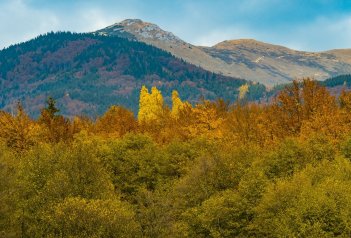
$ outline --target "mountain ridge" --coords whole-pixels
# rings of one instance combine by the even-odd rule
[[[296,78],[310,77],[319,80],[324,80],[331,77],[342,74],[347,74],[351,72],[351,50],[345,49],[340,49],[318,52],[310,52],[291,49],[284,46],[276,45],[263,42],[252,39],[244,39],[228,40],[220,42],[212,46],[196,46],[182,40],[173,34],[160,28],[156,24],[145,22],[139,19],[128,19],[95,32],[98,34],[111,35],[117,35],[131,39],[141,41],[167,51],[179,58],[210,71],[232,77],[244,78],[256,82],[262,83],[269,87],[290,82]],[[163,38],[160,36],[169,36]]]

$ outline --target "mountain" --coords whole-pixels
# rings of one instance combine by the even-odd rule
[[[171,33],[163,30],[155,24],[144,22],[138,19],[128,19],[97,31],[95,33],[99,35],[124,37],[129,39],[143,42],[169,52],[173,55],[186,61],[194,65],[199,66],[209,71],[219,73],[221,74],[228,71],[230,67],[223,60],[213,57],[200,48],[185,42]],[[225,76],[235,77],[229,73],[224,73]]]
[[[270,87],[275,85],[287,83],[295,78],[312,77],[318,80],[324,80],[330,77],[343,74],[347,74],[351,72],[351,50],[334,50],[323,52],[307,52],[294,50],[284,47],[265,43],[250,39],[232,40],[222,42],[211,47],[202,47],[192,45],[183,41],[171,33],[163,30],[155,24],[149,23],[136,19],[129,19],[95,32],[102,35],[115,35],[147,43],[169,52],[179,58],[210,71],[232,77],[243,78],[264,84]]]
[[[139,91],[142,85],[159,87],[165,97],[165,102],[170,106],[172,89],[177,89],[181,98],[192,103],[198,102],[201,98],[212,99],[222,98],[231,102],[236,101],[239,87],[244,84],[250,84],[247,100],[269,100],[270,96],[275,94],[280,87],[272,87],[289,83],[295,77],[313,76],[318,79],[325,79],[338,74],[348,74],[351,70],[351,50],[334,50],[318,53],[295,51],[284,47],[264,43],[253,40],[235,40],[222,42],[212,47],[197,47],[183,41],[171,33],[163,30],[156,25],[138,20],[126,20],[96,32],[76,34],[65,32],[45,34],[27,42],[15,45],[0,51],[0,109],[12,111],[19,99],[32,117],[38,116],[48,96],[55,97],[63,115],[68,116],[81,114],[94,117],[103,113],[109,106],[118,104],[137,112],[138,106]],[[333,89],[337,95],[342,90],[344,77],[327,82],[338,85]],[[272,88],[269,93],[263,84]]]
[[[26,110],[34,117],[38,115],[48,96],[52,96],[57,101],[62,114],[66,116],[79,115],[97,116],[105,112],[109,106],[118,104],[129,108],[136,112],[138,108],[139,91],[142,85],[158,87],[166,97],[165,101],[169,104],[172,90],[177,89],[181,98],[195,103],[202,97],[209,99],[223,98],[230,101],[236,100],[239,86],[249,83],[245,80],[221,75],[207,71],[173,56],[169,53],[160,49],[141,42],[115,36],[105,36],[94,34],[77,34],[60,32],[46,34],[27,42],[12,46],[0,51],[0,109],[11,111],[18,100],[22,102]],[[251,84],[250,98],[259,98],[264,92],[264,86],[257,84]],[[178,41],[178,39],[168,35],[170,40]]]

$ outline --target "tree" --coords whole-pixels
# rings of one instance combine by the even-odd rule
[[[149,110],[150,99],[150,95],[147,88],[143,85],[140,92],[139,107],[138,117],[139,121],[143,121],[147,120],[149,112],[150,108]]]
[[[0,112],[0,126],[2,133],[0,134],[0,138],[6,142],[7,146],[13,149],[17,152],[22,152],[26,150],[30,147],[35,144],[38,137],[38,127],[29,117],[25,112],[20,102],[18,102],[17,107],[17,114],[14,116],[12,116],[8,113],[4,112]]]
[[[244,84],[240,86],[239,89],[239,93],[238,98],[239,100],[243,100],[248,92],[249,92],[249,86],[248,84]]]
[[[118,106],[112,106],[102,117],[98,118],[98,119],[95,126],[98,134],[108,135],[116,137],[121,137],[128,133],[133,132],[135,132],[137,128],[137,121],[136,121],[132,112],[122,107]]]
[[[161,93],[156,87],[152,87],[151,92],[152,93],[148,93],[148,89],[144,86],[143,86],[140,93],[139,108],[138,118],[140,122],[145,122],[156,121],[161,117],[163,116],[164,107],[164,103],[162,94]]]
[[[351,209],[351,195],[350,178],[349,174],[351,170],[349,161],[342,159],[338,159],[334,161],[329,161],[325,160],[317,166],[310,166],[293,176],[292,180],[280,180],[270,186],[264,194],[262,199],[256,210],[258,215],[255,219],[253,227],[257,230],[256,236],[262,237],[348,237],[351,233],[350,225]]]
[[[292,85],[286,87],[278,96],[273,106],[277,118],[279,122],[278,126],[280,127],[282,133],[289,135],[295,135],[299,134],[304,121],[309,121],[324,115],[329,114],[334,112],[336,108],[335,100],[324,87],[320,86],[316,81],[306,78],[301,81],[301,83],[296,80],[293,81]]]
[[[237,193],[231,190],[226,190],[226,191],[215,194],[205,201],[198,207],[189,210],[183,214],[184,219],[189,227],[189,237],[211,237],[215,238],[224,237],[248,237],[247,229],[248,221],[250,220],[249,207],[247,201],[244,199]]]
[[[344,90],[341,93],[340,97],[339,98],[340,107],[348,112],[350,112],[351,110],[351,93],[349,90],[348,92]]]
[[[47,108],[43,109],[49,114],[49,116],[53,118],[54,117],[56,116],[56,112],[57,114],[60,110],[56,107],[56,102],[52,97],[48,97],[48,99],[46,103],[47,103]]]
[[[301,93],[298,81],[294,80],[291,86],[287,86],[278,96],[273,106],[276,113],[276,117],[278,118],[279,122],[279,126],[281,127],[281,131],[285,131],[285,133],[293,134],[297,134],[299,132],[302,122],[302,100]]]
[[[18,233],[25,237],[35,237],[44,236],[48,225],[46,222],[48,216],[47,212],[57,204],[70,197],[78,197],[83,199],[112,200],[116,199],[115,191],[108,172],[103,165],[96,148],[99,143],[88,139],[87,135],[79,134],[71,145],[67,145],[60,143],[51,145],[47,144],[40,144],[22,157],[20,163],[16,169],[16,182],[14,186],[16,192],[11,195],[16,208],[13,217],[13,226],[18,229]]]
[[[184,104],[179,97],[179,95],[177,91],[175,89],[172,93],[172,109],[171,113],[172,117],[177,118],[179,117],[180,110],[182,110],[184,106]]]
[[[41,114],[38,120],[39,124],[41,124],[44,130],[43,137],[47,140],[51,142],[56,142],[56,143],[62,140],[66,141],[70,139],[72,139],[72,134],[73,136],[72,129],[70,123],[70,121],[62,116],[56,114],[60,111],[59,110],[56,106],[56,104],[55,100],[51,97],[49,97],[47,101],[47,106],[41,110]]]
[[[140,236],[140,228],[138,224],[135,220],[135,215],[132,209],[129,205],[118,200],[92,200],[76,197],[78,198],[68,198],[53,207],[52,211],[47,212],[47,220],[48,226],[46,235],[65,237],[135,237]]]

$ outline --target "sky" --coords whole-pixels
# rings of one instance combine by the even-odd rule
[[[44,33],[52,31],[90,32],[123,20],[136,18],[145,21],[155,23],[165,30],[170,31],[182,39],[195,45],[211,46],[224,40],[249,38],[269,43],[283,45],[297,50],[314,51],[321,51],[338,48],[351,48],[351,0],[0,0],[0,49],[25,41]]]

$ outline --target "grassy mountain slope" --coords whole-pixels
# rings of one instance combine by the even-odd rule
[[[205,47],[195,46],[183,41],[173,34],[162,29],[154,24],[135,19],[128,19],[97,31],[98,34],[105,35],[115,35],[147,43],[167,51],[180,58],[192,64],[197,65],[207,70],[229,76],[242,78],[261,83],[270,87],[291,82],[295,78],[312,77],[318,80],[324,80],[331,77],[342,74],[347,74],[351,72],[351,50],[334,50],[323,52],[307,52],[294,50],[284,47],[265,43],[250,39],[232,40],[228,40],[211,47]]]

